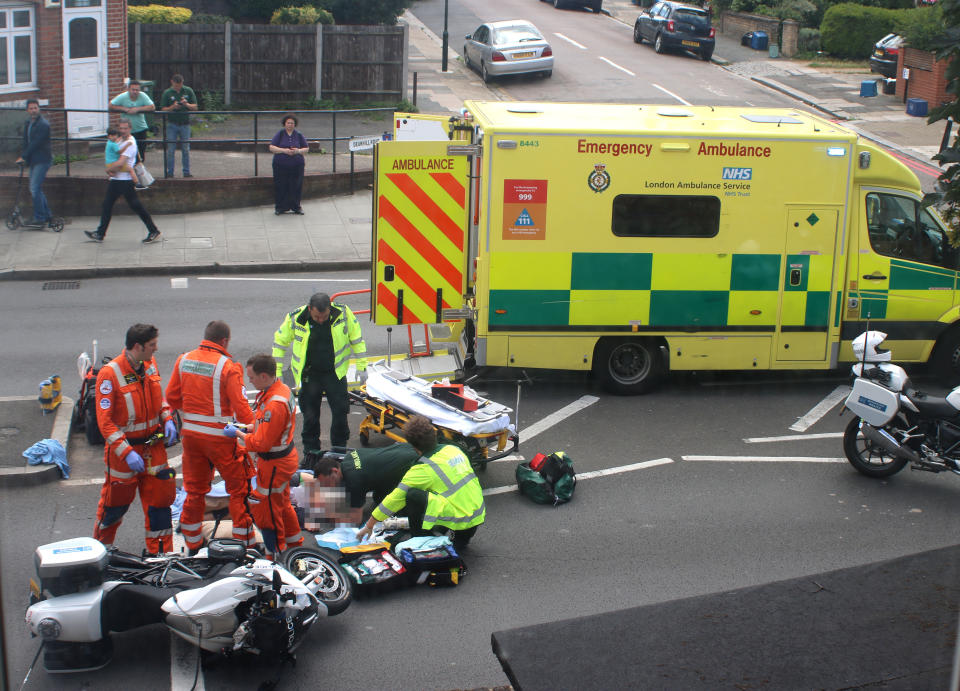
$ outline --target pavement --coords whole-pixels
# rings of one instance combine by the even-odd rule
[[[48,230],[0,230],[0,279],[52,280],[152,273],[179,275],[213,272],[309,271],[368,267],[370,258],[372,194],[368,188],[351,194],[303,201],[304,216],[274,216],[272,206],[231,208],[214,211],[157,215],[155,220],[162,233],[159,243],[143,245],[145,230],[138,218],[125,212],[119,202],[104,244],[90,242],[81,231],[96,229],[97,217],[72,217],[59,235]],[[859,98],[861,80],[879,78],[863,70],[827,70],[810,67],[806,62],[769,58],[769,54],[740,46],[738,37],[718,37],[713,61],[730,71],[781,92],[840,121],[865,136],[923,164],[931,165],[930,157],[938,151],[943,132],[942,124],[927,125],[925,119],[905,115],[905,105],[892,95]],[[411,98],[414,72],[417,80],[416,104],[423,113],[455,113],[466,99],[502,100],[507,96],[494,85],[487,87],[476,73],[464,67],[453,50],[448,53],[448,72],[441,72],[441,40],[408,12]],[[192,151],[193,168],[202,176],[228,176],[252,169],[252,154]],[[640,8],[626,0],[606,0],[603,11],[631,27]],[[369,157],[358,156],[357,168],[369,170]],[[148,210],[150,191],[140,194]],[[82,164],[76,164],[74,174],[83,173]],[[270,168],[264,159],[260,169]]]

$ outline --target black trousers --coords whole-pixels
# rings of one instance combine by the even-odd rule
[[[118,198],[124,197],[130,209],[136,213],[149,231],[156,231],[157,228],[151,217],[138,198],[132,180],[119,180],[111,179],[103,202],[101,216],[98,231],[105,235],[112,217],[112,210]]]
[[[300,210],[304,170],[303,166],[292,168],[273,165],[273,174],[275,193],[275,210],[281,212]]]
[[[411,532],[415,535],[430,535],[431,531],[423,529],[422,525],[428,502],[428,493],[422,489],[412,488],[407,491],[407,499],[405,509],[399,513],[406,514],[409,518]],[[456,549],[461,549],[467,545],[476,532],[479,525],[461,530],[452,530],[453,536],[451,540]]]
[[[304,453],[310,450],[317,450],[321,448],[320,438],[321,430],[320,418],[322,398],[326,394],[332,417],[330,432],[330,446],[345,447],[349,441],[350,433],[347,417],[349,410],[349,398],[346,378],[338,378],[335,372],[321,373],[311,372],[303,375],[298,402],[303,417],[302,434],[302,441]]]
[[[139,159],[145,162],[146,150],[146,140],[149,129],[145,129],[138,132],[131,132],[132,135],[136,141],[138,150]]]

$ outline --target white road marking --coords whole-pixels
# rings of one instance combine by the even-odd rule
[[[583,45],[561,33],[555,33],[556,36],[566,41],[583,50],[587,50],[587,47]]]
[[[245,277],[223,276],[200,276],[197,280],[224,281],[264,281],[287,282],[306,282],[317,283],[328,282],[332,283],[337,282],[363,282],[368,283],[370,279],[333,279],[311,278],[285,278],[263,277]]]
[[[673,459],[669,458],[661,458],[628,465],[604,469],[602,470],[579,473],[575,474],[578,481],[628,472],[673,463]],[[483,490],[483,495],[488,496],[512,492],[518,489],[516,485],[512,485],[490,488]]]
[[[628,69],[621,66],[606,58],[602,56],[599,56],[599,59],[605,62],[613,67],[626,73],[632,76],[636,76],[636,74]]]
[[[760,443],[803,440],[820,439],[824,439],[843,438],[843,432],[835,433],[800,434],[796,435],[786,435],[771,437],[746,438],[742,440],[746,443]]]
[[[840,402],[848,396],[852,388],[846,385],[842,385],[837,387],[812,409],[795,423],[788,428],[793,431],[803,432],[813,425]]]
[[[576,413],[584,409],[597,402],[600,398],[590,395],[586,395],[573,402],[524,429],[520,433],[521,441],[525,442],[529,440]]]
[[[201,667],[198,675],[197,666],[199,662],[199,648],[171,632],[170,653],[171,664],[170,673],[171,691],[205,691],[204,680]],[[197,674],[196,684],[194,687],[194,678]]]
[[[522,462],[526,460],[525,456],[518,454],[512,454],[502,458],[494,460],[489,461],[489,463],[505,462],[518,461]]]
[[[693,105],[684,99],[663,87],[657,84],[653,83],[651,85],[667,94],[676,99],[685,105],[689,106]]]
[[[726,462],[791,462],[822,463],[846,463],[846,458],[824,457],[813,457],[791,456],[778,457],[760,456],[723,456],[701,455],[683,455],[680,460],[687,461]]]

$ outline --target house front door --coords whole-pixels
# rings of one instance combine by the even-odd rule
[[[108,106],[108,96],[106,92],[106,24],[105,0],[64,0],[62,12],[64,44],[64,81],[65,107],[68,111],[68,136],[82,138],[104,135],[109,117],[106,113],[86,112],[71,112],[75,110],[106,110]]]

